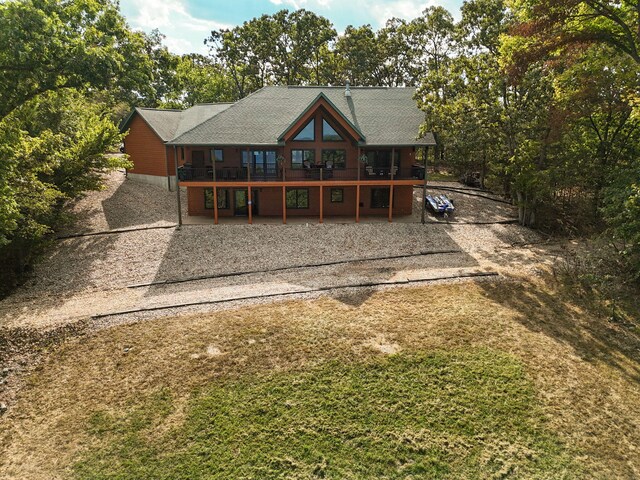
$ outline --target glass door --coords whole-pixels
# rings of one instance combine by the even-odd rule
[[[248,191],[245,189],[235,189],[234,192],[234,216],[248,216]]]

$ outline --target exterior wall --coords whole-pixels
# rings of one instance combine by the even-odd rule
[[[167,149],[164,143],[142,118],[136,113],[129,124],[129,134],[124,138],[125,151],[129,156],[134,165],[134,169],[128,170],[132,173],[144,175],[162,176],[166,177],[167,173],[166,163],[167,159],[166,155]]]
[[[149,184],[173,191],[175,191],[175,175],[169,177],[170,185],[169,189],[168,181],[166,176],[149,175],[136,173],[131,173],[130,170],[127,174],[127,179],[130,180],[141,183]]]
[[[356,210],[356,187],[324,187],[323,212],[324,217],[335,216],[355,216]],[[258,216],[282,216],[282,187],[253,187],[252,192],[258,196]],[[213,217],[213,209],[205,209],[204,196],[204,187],[187,187],[188,205],[188,215]],[[413,190],[411,186],[394,186],[393,215],[411,215]],[[320,194],[319,187],[301,187],[309,189],[309,209],[287,209],[287,216],[300,216],[319,217],[319,198]],[[360,202],[361,201],[360,215],[388,215],[388,208],[371,208],[371,189],[378,187],[361,186]],[[230,209],[218,209],[219,217],[234,216],[234,188],[228,188]],[[330,188],[343,188],[343,203],[331,203]]]

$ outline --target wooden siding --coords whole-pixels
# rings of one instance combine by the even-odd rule
[[[164,143],[142,118],[136,113],[129,125],[129,134],[124,138],[125,151],[129,156],[134,165],[133,169],[129,170],[133,173],[149,175],[163,176],[167,176],[166,160],[167,148]]]
[[[330,187],[326,186],[323,195],[323,216],[355,216],[356,210],[356,187],[351,186],[339,187]],[[282,216],[282,187],[253,187],[252,192],[258,196],[258,216]],[[412,214],[413,192],[413,186],[394,186],[394,198],[393,215],[408,215]],[[188,187],[188,214],[192,216],[203,216],[214,217],[213,209],[204,209],[204,187]],[[309,189],[309,209],[287,209],[287,216],[300,216],[319,217],[319,202],[320,192],[318,186],[300,187]],[[360,215],[377,215],[384,216],[388,214],[388,208],[371,208],[371,188],[387,188],[383,186],[376,187],[366,186],[361,186],[360,201],[361,199]],[[228,188],[230,209],[219,209],[219,217],[234,216],[234,188]],[[331,203],[330,188],[341,188],[344,192],[344,199],[342,203]]]

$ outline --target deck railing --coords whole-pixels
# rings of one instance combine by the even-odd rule
[[[411,179],[422,180],[424,173],[424,169],[418,166],[384,167],[363,166],[359,168],[327,168],[323,166],[316,166],[309,168],[286,168],[276,167],[256,170],[248,172],[246,168],[236,167],[201,167],[195,168],[188,165],[184,165],[178,168],[179,180],[185,182],[191,181],[244,182],[251,180],[252,182],[269,181],[289,181],[294,182],[327,180],[325,181],[364,180],[404,180]]]

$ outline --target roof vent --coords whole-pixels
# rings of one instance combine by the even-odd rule
[[[346,98],[347,97],[351,97],[351,94],[350,85],[349,81],[346,81],[346,85],[344,94]]]

